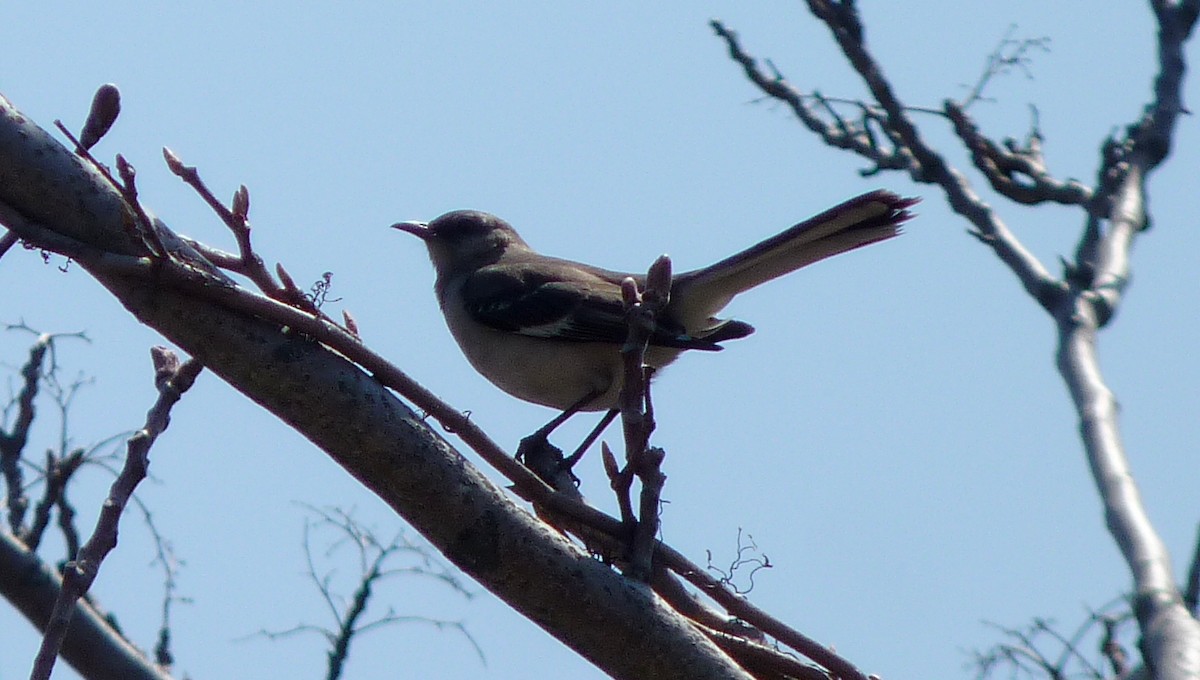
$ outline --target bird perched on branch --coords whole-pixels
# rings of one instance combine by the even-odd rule
[[[544,435],[577,411],[614,410],[624,378],[620,348],[628,333],[621,283],[631,277],[644,289],[644,275],[611,271],[582,263],[543,255],[532,249],[506,221],[488,213],[464,210],[447,213],[430,222],[401,222],[392,226],[424,241],[436,273],[435,292],[449,329],[472,366],[495,385],[517,398],[561,410],[562,414],[538,432]],[[896,236],[917,200],[879,189],[847,201],[710,266],[672,276],[669,303],[660,314],[645,355],[646,365],[662,369],[686,350],[717,351],[721,343],[750,335],[755,329],[745,322],[715,318],[737,294],[824,258]],[[779,313],[787,313],[787,305],[779,304]]]

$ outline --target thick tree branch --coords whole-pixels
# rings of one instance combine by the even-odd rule
[[[85,600],[75,601],[71,623],[59,654],[78,672],[90,680],[172,680],[171,676],[146,658],[142,653],[116,632],[101,613]],[[30,621],[43,622],[48,620],[61,589],[61,578],[53,567],[45,563],[5,530],[0,532],[0,595],[10,602]]]
[[[749,677],[710,641],[642,585],[631,582],[595,560],[516,505],[372,377],[320,344],[301,324],[288,331],[248,309],[215,302],[238,298],[199,267],[196,282],[187,286],[176,273],[157,281],[143,269],[154,265],[142,242],[123,231],[131,213],[110,185],[0,99],[0,220],[37,244],[83,245],[93,251],[79,262],[135,315],[202,362],[205,366],[304,434],[401,514],[454,563],[539,625],[615,677],[720,678]],[[487,440],[465,417],[442,414],[466,440]],[[544,486],[534,493],[546,499],[551,493]],[[45,238],[46,230],[65,238]],[[268,299],[263,305],[286,307]]]
[[[1118,177],[1108,187],[1109,222],[1106,232],[1088,227],[1096,242],[1091,284],[1073,296],[1074,303],[1056,315],[1060,335],[1058,365],[1080,416],[1080,428],[1092,473],[1105,508],[1106,523],[1133,575],[1135,596],[1134,607],[1142,633],[1142,652],[1147,664],[1158,678],[1183,678],[1200,676],[1200,627],[1180,591],[1165,544],[1154,529],[1138,492],[1124,449],[1117,420],[1117,401],[1100,374],[1095,333],[1115,314],[1130,276],[1129,255],[1134,239],[1148,224],[1146,178],[1170,153],[1177,116],[1183,111],[1181,89],[1185,66],[1182,47],[1195,26],[1200,2],[1151,3],[1159,23],[1159,72],[1155,85],[1155,97],[1140,120],[1129,127],[1126,138],[1113,146],[1101,175]]]

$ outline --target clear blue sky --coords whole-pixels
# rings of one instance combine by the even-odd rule
[[[1129,575],[1106,531],[1064,388],[1053,368],[1053,326],[991,254],[971,238],[937,192],[896,173],[860,178],[861,161],[823,147],[779,106],[761,102],[706,25],[719,16],[801,87],[852,98],[863,94],[825,31],[797,2],[577,3],[501,8],[492,3],[182,3],[7,3],[0,11],[0,41],[7,55],[0,91],[46,128],[58,117],[77,129],[96,85],[112,81],[123,90],[124,112],[97,155],[123,154],[137,166],[144,202],[178,231],[228,249],[232,240],[200,201],[163,168],[159,148],[170,146],[223,196],[249,185],[257,247],[303,282],[332,271],[338,308],[352,310],[367,341],[506,443],[514,443],[552,414],[508,398],[472,372],[445,331],[431,293],[432,274],[421,245],[386,225],[460,208],[488,209],[510,220],[539,249],[620,269],[641,269],[664,251],[683,269],[707,264],[851,195],[881,186],[925,199],[904,237],[826,262],[739,299],[727,311],[759,329],[721,354],[683,357],[659,381],[657,443],[668,449],[664,538],[697,561],[732,559],[738,528],[751,534],[776,567],[758,575],[753,601],[883,678],[965,677],[970,652],[998,639],[985,620],[1018,627],[1036,615],[1070,624],[1129,588]],[[271,642],[240,639],[260,629],[329,622],[303,571],[301,502],[353,508],[386,536],[404,525],[315,448],[207,373],[176,409],[141,495],[185,562],[174,632],[179,676],[276,678],[323,677],[325,648],[317,637]],[[1027,2],[860,2],[870,41],[906,102],[933,107],[976,79],[988,51],[1014,22],[1020,36],[1051,36],[1052,52],[1035,56],[1032,81],[1017,73],[998,82],[974,113],[993,136],[1022,136],[1037,104],[1053,173],[1092,181],[1102,137],[1137,116],[1151,89],[1153,26],[1144,5]],[[1136,246],[1134,283],[1116,324],[1101,337],[1102,365],[1123,406],[1122,424],[1139,484],[1182,578],[1196,534],[1200,388],[1195,174],[1200,167],[1195,120],[1184,117],[1174,158],[1150,185],[1155,226]],[[62,345],[65,368],[96,376],[72,412],[72,435],[81,445],[140,424],[153,397],[147,347],[159,341],[78,268],[63,272],[17,250],[0,261],[0,319],[58,331],[87,330],[94,343]],[[530,678],[596,678],[599,672],[485,592],[466,604],[423,582],[395,581],[386,593],[396,611],[464,620],[488,656],[484,667],[461,637],[420,627],[391,627],[356,642],[348,677]],[[154,644],[157,578],[144,530],[128,521],[94,592],[143,646]],[[1019,208],[994,200],[1003,218],[1050,267],[1072,248],[1082,219],[1077,210]],[[25,677],[37,644],[30,626],[0,607],[0,680]],[[88,527],[107,477],[95,471],[75,499]],[[612,507],[596,458],[582,468],[585,493],[602,507]],[[0,332],[0,361],[22,361],[29,337]],[[942,120],[922,116],[928,134],[963,161]],[[54,436],[45,426],[34,453]]]

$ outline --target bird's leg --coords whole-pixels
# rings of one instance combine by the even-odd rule
[[[602,394],[601,390],[593,390],[588,393],[581,399],[576,402],[531,435],[527,439],[538,437],[546,440],[552,432],[564,423],[571,417],[580,411],[583,407]]]
[[[564,485],[561,473],[565,471],[573,489],[578,480],[570,471],[570,466],[563,467],[564,460],[562,450],[549,443],[548,437],[558,427],[604,392],[594,389],[534,433],[522,439],[517,450],[516,459],[524,464],[542,479],[552,486],[561,490]]]
[[[619,409],[609,409],[595,427],[588,435],[574,452],[560,463],[560,469],[568,471],[581,459],[584,454],[602,433],[613,421],[619,413]]]

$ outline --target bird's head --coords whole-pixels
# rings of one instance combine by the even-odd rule
[[[447,213],[427,223],[414,221],[395,223],[393,228],[415,235],[426,244],[432,263],[440,276],[452,275],[458,271],[469,271],[498,260],[504,251],[515,247],[524,248],[528,247],[511,225],[499,217],[485,212],[469,210],[460,210]]]

